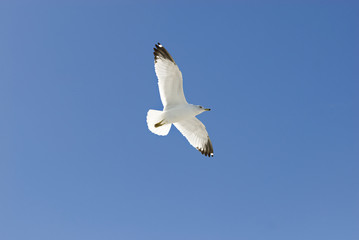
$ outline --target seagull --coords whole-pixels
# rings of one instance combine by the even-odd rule
[[[206,111],[210,111],[210,109],[197,105],[189,104],[186,100],[183,90],[183,83],[182,74],[174,60],[165,48],[159,43],[155,45],[154,52],[154,58],[155,70],[158,80],[160,96],[163,105],[163,109],[162,111],[150,109],[147,114],[147,123],[149,130],[153,133],[162,136],[166,136],[169,132],[172,124],[177,128],[193,147],[200,151],[204,155],[209,157],[213,156],[213,146],[203,123],[195,117]]]

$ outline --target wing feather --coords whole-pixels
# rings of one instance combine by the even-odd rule
[[[187,104],[184,94],[183,89],[183,83],[182,74],[179,69],[171,55],[168,52],[159,42],[154,49],[155,69],[156,74],[158,78],[158,82],[160,95],[163,106],[166,108],[179,104]]]
[[[185,136],[189,143],[203,154],[210,157],[213,156],[213,147],[205,127],[203,123],[195,117],[193,117],[176,123],[174,123],[175,127],[181,132],[183,136]]]

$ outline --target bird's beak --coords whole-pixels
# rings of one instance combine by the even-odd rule
[[[206,108],[208,109],[203,109],[206,111],[210,111],[212,109]]]

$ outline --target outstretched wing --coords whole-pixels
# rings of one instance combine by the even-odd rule
[[[186,137],[190,144],[206,156],[213,156],[213,147],[205,127],[203,123],[195,117],[194,117],[178,122],[174,123],[175,127]]]
[[[154,49],[155,69],[156,74],[158,78],[158,82],[160,95],[162,103],[164,108],[179,104],[187,104],[184,94],[183,89],[183,84],[182,75],[178,67],[175,62],[171,56],[163,46],[159,42]]]

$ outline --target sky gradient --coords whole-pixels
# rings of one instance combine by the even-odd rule
[[[116,1],[35,1],[30,4],[23,1],[1,1],[0,6],[0,170],[0,239],[13,240],[98,240],[102,239],[211,240],[219,239],[238,240],[319,240],[356,240],[359,236],[359,110],[359,3],[347,1],[302,1],[266,3],[248,1],[219,3],[205,1],[169,3],[158,1],[150,3],[135,3]],[[153,47],[156,42],[163,44],[173,57],[183,74],[185,94],[188,102],[213,109],[198,116],[206,126],[214,147],[214,158],[205,158],[173,127],[167,137],[154,136],[147,128],[145,116],[149,108],[162,110],[153,63]]]

